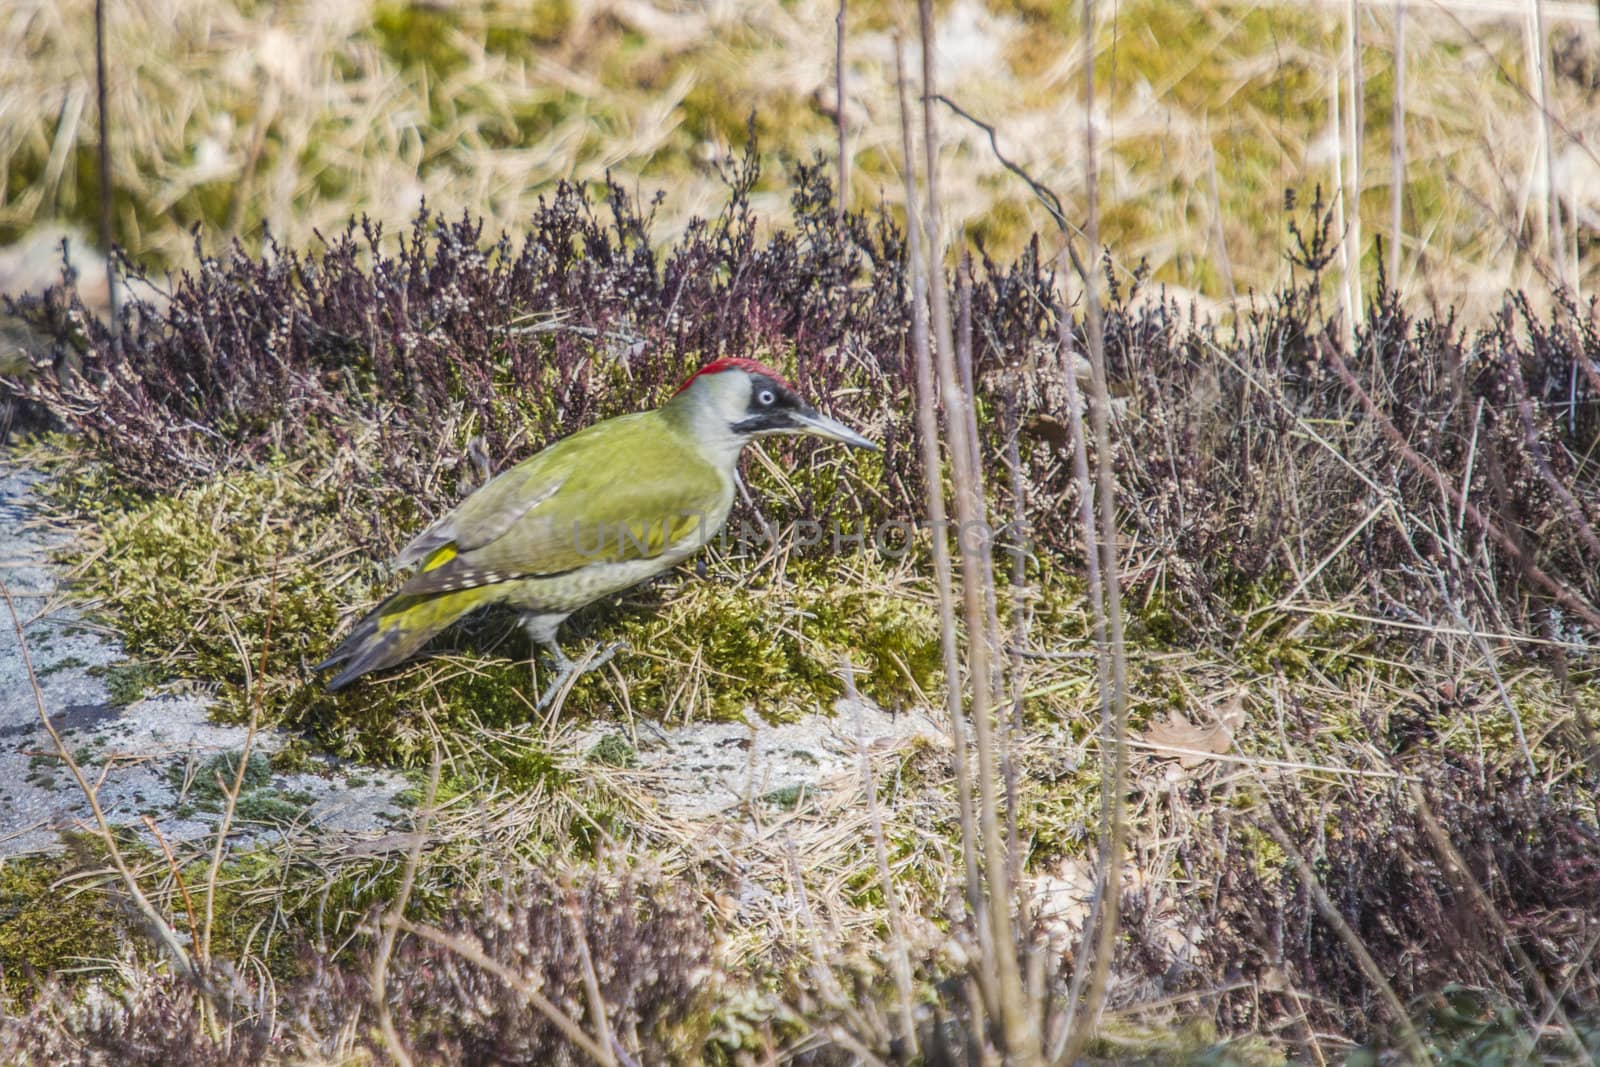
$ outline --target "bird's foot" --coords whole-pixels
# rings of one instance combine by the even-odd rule
[[[543,711],[550,707],[557,697],[567,686],[570,681],[599,668],[610,661],[617,652],[628,645],[626,641],[616,641],[602,648],[592,649],[590,653],[575,661],[556,650],[554,654],[556,676],[545,689],[536,706],[537,710]]]

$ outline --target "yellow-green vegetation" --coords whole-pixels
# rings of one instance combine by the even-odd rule
[[[89,977],[119,989],[115,965],[131,953],[141,960],[154,960],[158,951],[141,933],[123,887],[108,870],[104,845],[91,833],[65,834],[62,854],[8,859],[0,867],[0,1008],[27,1003],[45,978]],[[374,908],[392,899],[402,874],[403,852],[334,858],[314,872],[296,868],[296,859],[276,844],[235,851],[218,870],[209,941],[212,958],[238,964],[249,959],[263,965],[281,982],[303,972],[308,952],[339,959],[335,946],[345,947]],[[180,875],[190,894],[186,899],[169,878],[167,861],[127,835],[119,841],[143,885],[195,953],[205,930],[205,892],[211,877],[209,854],[181,864]],[[435,919],[447,894],[477,877],[469,842],[463,835],[458,846],[440,848],[418,872],[412,894],[412,915],[423,921]]]
[[[219,715],[239,722],[258,709],[266,721],[297,726],[340,755],[417,765],[433,750],[435,730],[501,728],[535,719],[528,647],[510,612],[492,611],[457,628],[436,643],[437,657],[331,695],[308,670],[340,638],[340,610],[359,611],[379,599],[393,582],[375,559],[349,559],[334,491],[309,485],[301,469],[280,464],[263,471],[227,474],[189,491],[147,498],[111,493],[103,471],[88,466],[53,483],[57,500],[99,520],[79,580],[124,634],[129,653],[139,659],[141,687],[164,675],[202,679],[217,692]],[[903,569],[873,555],[870,540],[862,554],[845,560],[800,561],[750,577],[716,564],[703,581],[683,575],[584,613],[564,635],[576,654],[587,640],[627,642],[613,669],[581,678],[565,704],[565,716],[613,715],[619,707],[653,718],[726,719],[750,710],[773,719],[829,707],[844,690],[840,668],[849,660],[860,692],[888,707],[927,703],[939,683],[938,625],[930,589]]]
[[[68,835],[67,848],[61,855],[12,858],[0,862],[0,1007],[13,1007],[28,1000],[45,978],[67,974],[98,961],[116,960],[141,941],[134,939],[126,910],[105,890],[103,882],[104,848],[88,835]]]
[[[258,708],[264,722],[286,724],[320,747],[347,757],[420,767],[442,740],[508,734],[539,720],[526,641],[508,611],[492,610],[436,640],[430,657],[331,695],[308,670],[339,640],[345,617],[370,607],[395,583],[378,560],[350,553],[336,495],[307,478],[304,466],[274,464],[261,471],[229,473],[183,493],[146,498],[122,492],[93,465],[62,470],[53,487],[59,501],[98,519],[78,579],[121,631],[138,666],[116,690],[129,700],[164,676],[197,679],[216,691],[218,715],[240,722]],[[844,692],[847,662],[859,692],[886,708],[937,708],[943,683],[936,602],[918,543],[904,559],[884,558],[869,536],[842,555],[775,555],[756,564],[711,550],[703,579],[684,566],[677,575],[581,613],[562,633],[570,653],[623,641],[613,663],[576,681],[561,710],[567,722],[635,715],[661,722],[735,720],[749,713],[776,722],[830,707]],[[1127,605],[1138,688],[1131,721],[1142,730],[1176,710],[1205,725],[1205,707],[1256,678],[1277,678],[1317,728],[1306,734],[1248,730],[1236,738],[1240,751],[1273,759],[1331,761],[1380,722],[1349,693],[1378,687],[1385,700],[1406,704],[1434,667],[1406,663],[1407,647],[1339,615],[1262,613],[1282,592],[1282,576],[1235,591],[1240,617],[1249,620],[1228,664],[1208,663],[1204,682],[1173,648],[1185,608],[1154,591]],[[1085,648],[1090,638],[1082,582],[1058,561],[1046,557],[1030,565],[1031,647],[1047,651]],[[1098,771],[1052,771],[1047,789],[1024,792],[1024,813],[1045,854],[1072,849],[1093,820]],[[1450,707],[1417,713],[1436,718],[1440,744],[1499,765],[1518,756],[1516,725],[1492,685],[1479,683],[1467,717]],[[1080,741],[1091,728],[1092,677],[1071,659],[1035,663],[1023,694],[1022,713],[1035,725],[1064,725]],[[564,788],[570,781],[537,737],[486,744],[473,756],[485,778],[507,789]],[[1545,738],[1568,704],[1540,674],[1513,678],[1510,695],[1530,744],[1566,744],[1565,733]],[[839,493],[846,475],[836,463],[783,472],[768,464],[751,471],[752,489],[776,502]],[[245,804],[246,817],[290,818],[293,798],[261,797]],[[869,493],[883,474],[868,460],[856,473]],[[1013,593],[1002,580],[998,606],[1008,616]],[[626,757],[602,753],[597,762],[625,767]],[[1576,690],[1593,706],[1593,682]]]
[[[223,476],[187,492],[147,499],[117,492],[92,465],[57,478],[54,491],[62,502],[99,519],[78,580],[122,632],[138,665],[133,680],[116,688],[130,699],[162,677],[197,678],[216,691],[219,716],[241,722],[257,707],[265,722],[286,724],[337,755],[419,766],[441,739],[507,730],[537,721],[528,646],[511,613],[496,609],[446,632],[424,660],[330,695],[309,670],[341,636],[341,615],[362,611],[394,585],[377,559],[350,558],[333,492],[309,484],[301,469],[282,464]],[[712,552],[703,580],[684,567],[678,575],[579,614],[562,634],[572,655],[615,641],[626,643],[610,666],[578,679],[562,707],[567,721],[631,714],[669,723],[737,719],[749,712],[775,722],[829,707],[843,693],[846,662],[861,693],[884,707],[938,707],[943,678],[932,583],[910,564],[924,553],[885,560],[868,537],[858,553],[771,561],[757,568]],[[1401,663],[1389,663],[1372,633],[1337,617],[1310,616],[1275,624],[1236,646],[1238,670],[1277,677],[1303,690],[1307,708],[1321,709],[1320,729],[1287,754],[1272,731],[1242,745],[1269,758],[1325,759],[1367,728],[1343,688],[1379,680],[1402,689],[1416,679]],[[1154,595],[1128,605],[1141,683],[1132,721],[1141,727],[1208,698],[1180,665],[1168,665],[1175,607]],[[1081,582],[1048,558],[1035,564],[1030,644],[1044,650],[1083,648],[1090,637]],[[1070,661],[1037,664],[1024,694],[1023,713],[1034,724],[1089,724],[1078,712],[1093,696],[1089,675]],[[1092,822],[1095,780],[1055,779],[1032,821],[1046,853],[1069,847]],[[514,790],[566,780],[534,738],[493,750],[489,777]],[[1487,699],[1471,734],[1459,723],[1447,733],[1451,743],[1483,752],[1515,751],[1511,724],[1497,699]],[[757,470],[752,485],[778,497],[828,491],[843,476],[835,464],[776,477]],[[293,798],[247,802],[246,815],[289,817]],[[1525,729],[1539,728],[1550,693],[1530,702]],[[1244,597],[1245,606],[1271,603],[1272,589]],[[876,474],[869,463],[859,474],[870,488]],[[1001,583],[1001,609],[1009,614],[1010,592]]]
[[[58,499],[99,520],[96,533],[104,551],[89,554],[82,578],[87,593],[102,598],[124,636],[129,652],[169,671],[219,684],[226,713],[241,717],[258,695],[270,710],[286,683],[337,622],[337,607],[326,595],[326,577],[317,558],[306,557],[334,519],[334,497],[308,487],[285,468],[224,476],[202,487],[168,497],[132,498],[114,493],[103,499],[107,476],[101,468],[87,467],[52,484]],[[258,678],[258,692],[246,693],[246,679]]]
[[[1116,1064],[1122,1067],[1279,1067],[1289,1061],[1282,1051],[1263,1039],[1221,1040],[1211,1024],[1201,1021],[1192,1021],[1174,1028],[1141,1026],[1113,1019],[1089,1046],[1091,1062]]]
[[[624,702],[615,678],[626,688],[625,704],[654,718],[735,719],[748,710],[773,720],[827,708],[844,693],[843,668],[848,660],[860,692],[887,708],[925,703],[941,677],[938,621],[927,591],[891,587],[883,569],[859,563],[853,574],[838,575],[839,560],[794,564],[786,571],[742,581],[729,574],[683,583],[655,610],[615,609],[595,638],[626,641],[615,672],[586,676],[574,691],[591,699],[606,695],[614,705]]]

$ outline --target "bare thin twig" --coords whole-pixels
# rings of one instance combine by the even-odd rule
[[[854,682],[854,668],[847,659],[841,666],[847,696],[853,708],[861,779],[867,807],[878,877],[884,896],[893,953],[892,960],[901,1018],[901,1038],[912,1057],[918,1053],[913,1005],[912,975],[899,897],[889,864],[881,814],[877,800],[876,783],[868,750],[861,710],[861,701]]]
[[[371,993],[385,1045],[391,1056],[404,1067],[410,1067],[412,1061],[394,1025],[388,1004],[386,989],[387,972],[398,931],[405,923],[404,914],[413,888],[423,849],[426,843],[428,825],[433,815],[442,762],[440,750],[436,746],[431,762],[429,780],[418,822],[402,874],[401,884],[383,920],[379,942],[371,970]],[[603,1061],[610,1067],[612,1061]]]
[[[18,639],[19,648],[41,723],[50,737],[57,756],[65,764],[90,807],[98,837],[105,844],[110,858],[136,908],[148,923],[180,972],[186,976],[198,980],[199,972],[175,931],[145,894],[127,861],[99,801],[98,792],[88,781],[81,768],[67,747],[49,716],[33,665],[21,618],[17,611],[8,585],[0,578],[0,596],[4,599]]]
[[[606,1067],[616,1067],[618,1044],[613,1034],[589,948],[582,913],[576,893],[569,879],[564,877],[565,904],[568,917],[573,925],[574,943],[579,956],[585,992],[591,1017],[599,1039],[597,1043],[604,1052]]]
[[[960,117],[983,131],[988,138],[992,154],[1002,166],[1027,184],[1034,195],[1046,209],[1059,229],[1065,234],[1087,240],[1084,230],[1068,219],[1058,195],[1001,152],[998,144],[996,128],[973,115],[944,94],[935,94],[932,98],[944,104]],[[1081,260],[1069,239],[1065,249],[1074,270],[1081,280],[1087,281],[1088,268]]]
[[[113,351],[120,356],[121,332],[119,326],[119,295],[116,277],[113,241],[113,195],[112,191],[109,136],[108,77],[105,48],[106,27],[105,0],[95,0],[94,10],[95,30],[96,91],[97,95],[99,204],[100,214],[99,222],[102,253],[106,256],[108,301]]]
[[[1547,42],[1545,32],[1542,0],[1529,0],[1530,16],[1528,28],[1534,71],[1538,80],[1536,117],[1541,133],[1543,193],[1548,242],[1547,251],[1554,264],[1556,277],[1560,286],[1566,288],[1569,284],[1567,253],[1562,227],[1560,199],[1556,186],[1553,131],[1553,107],[1551,94]]]
[[[147,813],[142,816],[142,820],[158,844],[167,862],[169,870],[184,902],[185,914],[192,944],[200,944],[200,934],[196,916],[196,909],[180,866],[170,845],[162,833],[154,817]]]
[[[1393,59],[1394,81],[1391,128],[1391,181],[1389,271],[1389,286],[1396,292],[1400,292],[1400,274],[1402,262],[1403,211],[1406,167],[1406,114],[1405,0],[1396,0],[1394,10],[1393,37]]]
[[[836,21],[835,75],[836,83],[836,119],[838,146],[838,196],[836,206],[835,223],[841,227],[847,210],[850,190],[850,158],[847,145],[846,86],[845,53],[847,0],[839,0]]]
[[[1092,968],[1082,1000],[1071,1005],[1074,1014],[1058,1064],[1076,1060],[1104,1004],[1120,918],[1121,872],[1126,833],[1125,794],[1129,757],[1127,738],[1128,691],[1127,668],[1119,571],[1115,481],[1110,425],[1110,393],[1104,346],[1104,323],[1093,273],[1086,282],[1087,347],[1091,370],[1091,419],[1096,444],[1100,579],[1105,620],[1101,659],[1109,659],[1110,699],[1102,698],[1102,745],[1108,772],[1102,788],[1101,856],[1097,874],[1098,928]],[[1094,123],[1094,67],[1087,63],[1084,81],[1084,159],[1088,214],[1088,233],[1092,249],[1099,250],[1097,138]],[[1094,36],[1094,0],[1084,0],[1084,34],[1092,55]]]
[[[1530,458],[1542,481],[1561,504],[1583,544],[1589,552],[1594,565],[1600,566],[1600,539],[1568,487],[1552,470],[1547,452],[1537,428],[1533,404],[1529,396],[1518,358],[1512,352],[1507,359],[1507,373],[1516,394],[1515,398]],[[1581,352],[1574,358],[1581,362],[1588,362]]]
[[[1025,1064],[1039,1059],[1038,1025],[1028,1012],[1016,953],[1005,842],[1000,829],[990,658],[999,643],[988,630],[980,557],[989,546],[966,544],[968,532],[980,530],[983,511],[980,473],[972,469],[973,448],[969,436],[971,397],[964,393],[957,380],[953,321],[942,269],[942,224],[938,167],[939,142],[934,98],[936,91],[934,31],[931,0],[919,0],[924,96],[923,119],[927,198],[923,222],[929,252],[924,259],[934,332],[940,396],[944,403],[955,495],[968,655],[972,723],[976,739],[980,838],[987,895],[991,970],[983,968],[993,984],[987,995],[990,1009],[996,1012],[1007,1050]]]
[[[215,835],[204,897],[204,921],[198,953],[202,965],[210,964],[210,950],[213,931],[217,883],[221,872],[226,843],[230,832],[239,797],[242,792],[261,715],[268,658],[273,640],[273,629],[276,617],[279,559],[273,561],[268,610],[265,622],[260,665],[253,679],[249,723],[231,783],[215,782],[224,795],[224,807]],[[244,667],[248,674],[248,656]]]
[[[946,679],[946,710],[951,729],[953,770],[956,777],[968,908],[973,916],[981,918],[982,910],[978,863],[975,854],[974,809],[967,763],[967,731],[961,703],[961,667],[956,645],[952,565],[950,556],[943,470],[937,423],[937,400],[934,392],[929,334],[928,289],[916,179],[917,170],[906,85],[902,42],[896,38],[896,73],[900,108],[908,218],[907,239],[912,291],[912,351],[917,403],[917,426],[930,528],[930,546],[939,606],[942,662]]]
[[[1105,603],[1105,588],[1100,576],[1099,537],[1096,528],[1096,485],[1089,472],[1085,431],[1082,417],[1083,405],[1076,374],[1068,373],[1066,377],[1069,428],[1073,458],[1075,481],[1079,488],[1078,518],[1083,538],[1086,575],[1089,589],[1101,720],[1104,725],[1114,721]],[[1097,879],[1096,889],[1082,931],[1083,943],[1076,955],[1073,974],[1068,990],[1068,1015],[1051,1048],[1050,1059],[1056,1063],[1070,1062],[1069,1044],[1081,1041],[1074,1018],[1091,972],[1093,954],[1088,947],[1088,940],[1098,926],[1105,898],[1105,884]],[[1071,323],[1064,306],[1058,327],[1061,358],[1069,367],[1076,354],[1071,335]],[[1102,832],[1106,831],[1105,818],[1109,795],[1102,797]]]
[[[1537,769],[1526,734],[1521,713],[1506,688],[1498,663],[1498,658],[1489,644],[1473,625],[1448,589],[1443,573],[1434,566],[1435,580],[1441,598],[1449,607],[1461,631],[1468,633],[1480,652],[1489,671],[1502,704],[1512,724],[1518,747],[1531,779],[1537,777]],[[1394,523],[1404,533],[1404,527],[1396,514]],[[1459,551],[1453,543],[1446,542],[1453,553]],[[1412,553],[1420,563],[1424,562],[1413,547]]]
[[[1364,138],[1364,73],[1362,64],[1361,7],[1360,0],[1349,0],[1346,18],[1347,105],[1349,129],[1346,158],[1347,172],[1344,179],[1344,210],[1346,222],[1345,239],[1342,243],[1347,265],[1347,283],[1350,287],[1350,337],[1365,318],[1361,270],[1363,247],[1361,208],[1363,144]]]

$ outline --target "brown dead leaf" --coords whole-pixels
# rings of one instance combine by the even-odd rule
[[[1222,755],[1231,748],[1235,730],[1244,722],[1243,693],[1238,693],[1212,713],[1213,721],[1209,726],[1196,726],[1175,712],[1169,714],[1166,721],[1156,723],[1145,731],[1144,738],[1149,744],[1162,748],[1186,750],[1173,753],[1182,768],[1189,769],[1207,761],[1208,755]]]

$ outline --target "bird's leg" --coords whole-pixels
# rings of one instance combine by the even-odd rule
[[[549,615],[526,611],[522,613],[521,623],[534,647],[530,652],[529,666],[532,684],[538,685],[537,649],[542,647],[549,653],[555,672],[555,677],[539,700],[537,706],[541,710],[545,707],[573,671],[574,665],[561,649],[556,639],[557,632],[565,615]]]
[[[540,643],[550,655],[555,671],[555,676],[544,690],[536,705],[537,710],[542,711],[549,706],[563,685],[573,675],[577,665],[561,649],[555,640],[552,638]],[[534,658],[530,658],[530,667],[534,666]],[[537,682],[537,674],[535,669],[535,682]]]
[[[543,646],[550,652],[558,673],[546,688],[535,707],[541,711],[547,708],[564,685],[575,676],[580,677],[603,666],[628,642],[622,641],[613,642],[581,660],[575,661],[565,655],[553,640]]]
[[[534,643],[548,652],[556,672],[554,679],[547,685],[539,699],[536,708],[541,711],[548,707],[565,684],[575,675],[585,674],[606,664],[626,642],[615,642],[580,661],[574,661],[564,653],[556,640],[556,632],[563,617],[530,614],[524,614],[523,625]],[[530,658],[530,669],[536,665]]]

